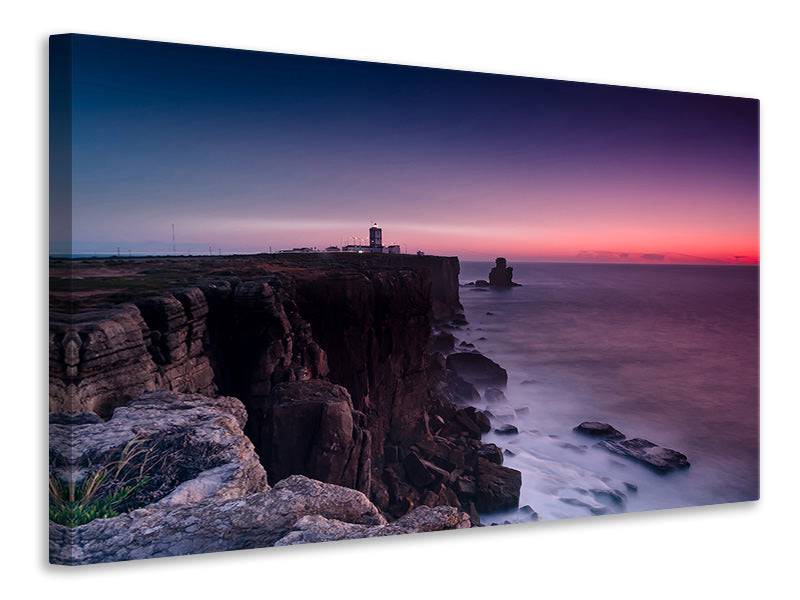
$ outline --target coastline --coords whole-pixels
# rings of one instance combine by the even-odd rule
[[[258,538],[234,542],[245,547],[463,527],[480,524],[478,513],[517,508],[521,474],[502,465],[502,450],[480,442],[489,420],[464,402],[443,356],[431,350],[432,327],[464,319],[458,295],[458,262],[457,258],[402,256],[262,256],[245,257],[51,260],[51,434],[57,432],[50,455],[54,473],[69,479],[131,441],[112,437],[122,418],[145,418],[156,400],[179,411],[188,404],[204,416],[200,421],[182,419],[175,426],[181,441],[209,435],[206,423],[229,419],[215,406],[213,398],[231,396],[244,407],[245,416],[234,429],[246,448],[224,467],[212,461],[167,482],[131,511],[70,529],[51,522],[51,560],[70,564],[198,552],[231,548],[190,542],[191,532],[169,516],[174,511],[230,510],[225,502],[268,503],[270,489],[291,474],[350,489],[373,507],[374,520],[341,528],[319,520],[342,517],[326,505],[313,511],[281,508],[294,516]],[[120,546],[120,527],[133,528],[138,517],[159,524],[156,538]],[[238,472],[243,455],[249,465],[256,455],[268,481],[244,486],[227,471]],[[92,553],[82,553],[81,540],[91,540]],[[341,503],[341,493],[330,492],[331,502]],[[257,508],[246,513],[259,520]]]

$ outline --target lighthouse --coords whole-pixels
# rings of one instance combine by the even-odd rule
[[[382,252],[383,245],[382,244],[382,229],[376,225],[378,224],[373,222],[373,226],[369,228],[369,242],[370,252]]]

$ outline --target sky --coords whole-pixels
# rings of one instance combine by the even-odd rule
[[[758,102],[746,99],[286,55],[74,35],[71,40],[72,88],[51,95],[57,105],[61,99],[71,108],[71,138],[54,136],[52,144],[71,144],[72,247],[74,252],[169,253],[173,223],[178,252],[255,252],[303,246],[325,247],[364,239],[372,222],[382,225],[384,242],[400,244],[404,250],[481,259],[502,255],[514,260],[583,260],[649,262],[757,262],[759,257],[758,188]],[[57,187],[57,200],[70,197]]]

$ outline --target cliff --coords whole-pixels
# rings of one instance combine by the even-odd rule
[[[272,484],[293,473],[356,489],[368,495],[383,514],[396,519],[418,506],[450,505],[469,511],[477,522],[476,507],[489,511],[516,505],[519,492],[518,473],[489,459],[480,439],[486,420],[474,410],[458,407],[442,356],[431,352],[432,325],[461,316],[458,298],[458,259],[432,256],[318,254],[51,261],[50,408],[52,413],[96,413],[107,420],[115,410],[154,390],[239,398],[247,409],[246,431]]]

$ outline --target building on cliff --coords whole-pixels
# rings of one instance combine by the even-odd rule
[[[394,254],[400,254],[401,250],[399,245],[394,245],[384,246],[382,242],[382,228],[378,227],[376,222],[369,229],[369,245],[354,244],[342,246],[342,251],[346,252],[367,253]]]

